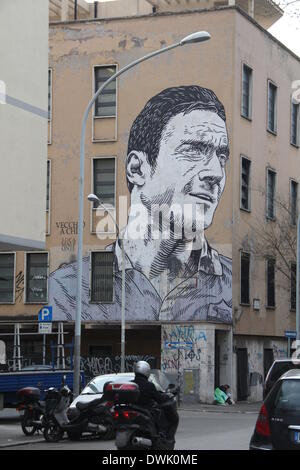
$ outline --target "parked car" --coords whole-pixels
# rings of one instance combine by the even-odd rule
[[[283,449],[300,450],[300,369],[292,369],[281,376],[267,396],[262,405],[250,443],[250,450],[272,450]]]
[[[271,389],[278,379],[286,372],[292,369],[300,369],[300,359],[294,359],[289,358],[283,359],[275,360],[269,370],[266,377],[264,384],[263,395],[263,399],[265,399]]]
[[[76,405],[78,402],[87,403],[97,398],[102,398],[103,394],[103,387],[106,382],[112,382],[125,383],[129,382],[133,380],[135,375],[132,371],[128,373],[118,373],[95,376],[85,387],[80,394],[75,399],[71,404],[68,410],[67,414],[69,419],[73,419],[76,414]],[[152,383],[153,382],[157,390],[162,391],[166,390],[169,385],[171,381],[166,374],[157,369],[153,370],[152,369],[149,379]]]

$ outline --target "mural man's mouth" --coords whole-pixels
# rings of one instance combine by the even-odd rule
[[[206,202],[215,203],[215,198],[210,194],[202,192],[197,193],[195,192],[190,192],[189,195],[190,195]]]

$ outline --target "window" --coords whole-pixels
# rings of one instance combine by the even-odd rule
[[[296,181],[292,180],[290,182],[290,220],[292,225],[296,225],[297,221],[298,203],[297,205],[298,193],[298,184]]]
[[[274,219],[275,217],[275,192],[276,176],[276,172],[268,168],[267,173],[267,209],[266,207],[267,213],[267,218],[270,219]]]
[[[15,263],[15,253],[1,253],[0,256],[0,303],[14,303],[14,285]]]
[[[247,66],[243,63],[242,78],[242,98],[241,115],[246,118],[250,119],[252,115],[252,69]]]
[[[108,205],[115,206],[115,158],[97,158],[93,160],[93,191],[98,197],[104,205]]]
[[[48,121],[51,121],[52,117],[52,70],[50,69],[48,69]]]
[[[116,80],[113,80],[103,91],[100,96],[95,103],[95,117],[116,117]],[[110,66],[101,66],[95,67],[94,71],[95,77],[95,92],[113,75],[116,73],[116,68],[115,64]]]
[[[299,108],[300,104],[292,101],[291,106],[291,143],[296,146],[300,145],[299,144]]]
[[[272,132],[272,133],[276,133],[277,131],[277,87],[270,80],[268,83],[268,130]]]
[[[50,200],[51,176],[51,164],[50,160],[47,160],[47,187],[46,204],[46,211],[49,211],[50,207]]]
[[[26,302],[31,303],[47,303],[48,266],[48,253],[28,253],[26,257]]]
[[[114,261],[114,253],[110,252],[91,252],[91,302],[113,302],[113,283]]]
[[[249,212],[250,208],[250,169],[251,161],[244,157],[241,157],[241,187],[240,194],[241,198],[240,205],[241,209],[248,210]]]
[[[291,310],[296,310],[296,265],[297,267],[296,263],[291,263],[291,271],[290,290],[290,298]]]
[[[267,307],[275,307],[275,260],[271,258],[268,258],[266,264],[267,262]]]
[[[241,252],[241,304],[245,304],[249,305],[250,303],[250,255],[249,253]]]

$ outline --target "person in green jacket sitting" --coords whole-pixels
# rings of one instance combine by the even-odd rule
[[[221,405],[225,406],[228,404],[234,404],[234,403],[229,392],[230,386],[226,384],[220,386],[215,389],[214,396],[215,403]]]

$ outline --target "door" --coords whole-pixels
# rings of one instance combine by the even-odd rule
[[[220,382],[220,345],[218,341],[218,331],[215,331],[215,363],[214,388],[215,388],[221,385]]]
[[[274,361],[274,358],[273,349],[264,349],[264,381],[270,368]]]
[[[249,376],[248,357],[248,353],[246,348],[237,349],[237,400],[240,401],[246,400],[249,395]]]

